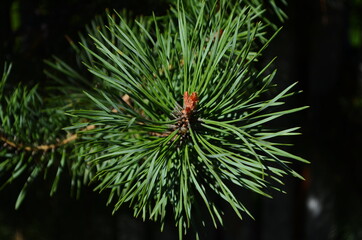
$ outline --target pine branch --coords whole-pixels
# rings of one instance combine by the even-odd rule
[[[17,143],[10,140],[4,136],[0,134],[0,139],[3,143],[4,141],[4,146],[8,145],[13,148],[17,150],[23,150],[31,152],[43,151],[47,151],[55,149],[74,141],[78,138],[78,134],[74,133],[76,134],[72,134],[63,140],[53,144],[46,144],[35,146],[25,146],[25,145],[21,143]],[[95,127],[94,125],[90,125],[80,131],[85,131],[94,129]],[[13,136],[12,138],[17,138]]]
[[[70,118],[65,115],[66,107],[65,109],[62,101],[58,101],[58,106],[55,108],[51,108],[44,103],[42,98],[38,94],[37,86],[30,88],[22,85],[12,88],[6,83],[9,77],[11,69],[11,65],[5,64],[4,73],[0,82],[0,140],[2,144],[0,152],[0,176],[2,180],[1,189],[14,181],[23,175],[27,176],[27,180],[20,193],[15,207],[18,208],[25,197],[28,187],[35,178],[41,174],[44,174],[44,178],[48,176],[50,172],[55,170],[55,176],[51,191],[51,195],[55,193],[59,180],[60,176],[67,163],[71,171],[72,181],[78,182],[78,179],[87,179],[87,175],[92,175],[84,171],[86,165],[82,159],[77,159],[78,149],[73,149],[68,145],[80,137],[77,133],[65,132],[62,128],[71,124]],[[91,125],[81,130],[89,130],[95,127]],[[73,168],[78,165],[78,169]]]
[[[282,192],[283,177],[289,175],[303,179],[291,166],[293,161],[308,162],[302,158],[287,152],[285,146],[274,139],[286,136],[297,135],[297,126],[286,129],[270,129],[270,122],[306,108],[300,107],[289,109],[283,108],[285,101],[294,94],[295,83],[279,92],[273,81],[277,72],[272,69],[274,59],[261,68],[260,63],[265,49],[280,30],[270,20],[266,6],[273,6],[273,12],[283,21],[286,16],[274,1],[237,1],[217,0],[207,1],[190,0],[173,2],[167,16],[130,18],[126,13],[108,13],[107,19],[97,18],[87,29],[89,37],[80,34],[80,46],[69,40],[76,53],[76,65],[69,64],[55,57],[52,61],[45,61],[49,66],[45,74],[55,82],[46,101],[39,96],[35,87],[29,90],[23,86],[16,88],[9,97],[3,90],[11,68],[6,66],[0,86],[0,117],[2,122],[0,140],[11,147],[0,151],[0,177],[7,176],[6,185],[25,172],[29,176],[15,206],[22,201],[27,188],[33,179],[41,173],[46,174],[52,167],[56,171],[51,193],[55,193],[61,172],[67,167],[72,178],[71,184],[79,190],[82,184],[94,183],[97,191],[110,193],[108,203],[113,203],[115,212],[125,203],[134,209],[134,216],[161,222],[162,229],[167,217],[172,215],[181,240],[191,227],[198,237],[200,223],[209,222],[216,227],[223,224],[223,213],[220,207],[220,201],[226,201],[241,220],[245,214],[252,216],[237,195],[237,189],[245,189],[266,197],[272,197],[272,189]],[[61,93],[54,91],[60,87]],[[16,140],[8,136],[17,136]]]
[[[295,128],[273,132],[263,127],[270,121],[305,108],[278,111],[272,110],[284,104],[283,99],[294,94],[291,90],[294,84],[273,97],[269,97],[275,72],[269,70],[272,62],[260,70],[256,65],[263,52],[278,31],[268,38],[261,7],[251,8],[247,5],[230,6],[226,1],[210,2],[193,7],[179,3],[171,12],[168,20],[153,18],[147,28],[140,24],[130,26],[121,16],[108,18],[109,27],[101,29],[95,36],[90,36],[96,47],[82,43],[85,51],[93,61],[85,64],[101,88],[86,94],[97,108],[77,110],[71,113],[97,126],[95,130],[85,132],[89,164],[98,169],[93,182],[98,183],[97,190],[110,192],[109,202],[115,201],[115,211],[127,202],[133,208],[135,215],[164,222],[170,206],[181,238],[191,226],[191,219],[202,218],[196,222],[205,221],[205,215],[197,215],[194,205],[204,207],[215,227],[222,222],[222,213],[218,206],[218,199],[224,199],[241,219],[244,213],[251,215],[236,196],[232,186],[238,186],[270,198],[269,189],[278,189],[284,175],[290,175],[301,178],[289,165],[288,159],[307,162],[301,158],[288,153],[276,143],[268,141],[274,137],[287,136],[294,133]],[[119,97],[127,93],[132,101],[131,106]],[[141,33],[144,38],[138,38]]]

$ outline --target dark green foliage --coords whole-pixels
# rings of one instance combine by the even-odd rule
[[[5,64],[4,71],[0,84],[0,137],[3,144],[0,153],[0,175],[2,179],[8,179],[2,183],[1,189],[18,178],[22,175],[26,175],[27,179],[16,203],[16,208],[18,208],[26,193],[29,185],[35,178],[42,174],[45,178],[49,176],[55,180],[50,191],[51,195],[56,191],[60,175],[63,170],[67,168],[72,176],[72,184],[75,190],[81,186],[83,178],[87,178],[84,165],[79,162],[81,160],[75,152],[66,143],[73,138],[70,133],[63,130],[63,127],[71,124],[70,118],[64,114],[70,107],[61,102],[49,104],[38,95],[37,86],[29,88],[20,84],[14,89],[9,88],[6,84],[11,70],[11,65]]]
[[[29,176],[15,206],[18,207],[23,198],[28,185],[43,169],[46,176],[48,169],[55,165],[59,173],[64,166],[65,156],[64,150],[56,150],[52,148],[46,150],[36,149],[41,145],[45,145],[54,143],[58,137],[65,137],[66,133],[61,129],[64,124],[69,122],[68,118],[64,115],[64,110],[60,108],[54,109],[44,109],[44,104],[37,92],[37,87],[30,88],[20,85],[13,90],[9,90],[6,85],[7,80],[11,69],[11,65],[5,65],[4,72],[1,82],[0,89],[0,118],[1,122],[0,133],[1,139],[4,144],[4,148],[2,148],[0,153],[1,161],[0,171],[1,177],[7,177],[8,179],[2,187],[10,183],[24,173]]]
[[[139,17],[134,21],[125,13],[108,14],[107,19],[98,18],[87,29],[90,37],[80,36],[81,46],[71,43],[76,52],[78,65],[73,67],[58,59],[46,62],[52,67],[45,72],[61,89],[61,94],[52,92],[49,105],[42,104],[35,88],[28,92],[25,88],[17,88],[27,94],[15,94],[16,101],[9,98],[0,101],[5,104],[21,102],[24,109],[2,112],[2,121],[10,116],[22,119],[26,124],[10,123],[1,129],[3,133],[21,137],[19,143],[35,143],[34,147],[57,142],[56,138],[67,139],[64,129],[73,134],[76,145],[69,143],[59,144],[51,152],[33,151],[40,156],[35,157],[22,149],[3,149],[2,174],[11,172],[16,175],[26,170],[33,176],[55,164],[58,171],[54,186],[55,191],[58,175],[68,165],[74,185],[81,185],[79,179],[83,177],[86,183],[91,177],[96,190],[109,192],[109,203],[115,203],[115,211],[125,204],[133,208],[135,216],[160,221],[163,226],[167,215],[172,215],[179,230],[180,239],[191,226],[197,233],[199,225],[210,218],[215,227],[223,222],[220,201],[225,200],[241,219],[244,212],[251,215],[237,196],[236,189],[243,188],[270,198],[270,189],[279,190],[285,174],[301,178],[290,166],[291,160],[306,161],[285,151],[284,145],[273,139],[285,136],[295,135],[298,128],[280,129],[271,129],[267,126],[270,121],[305,108],[284,109],[283,105],[287,98],[295,93],[291,90],[295,84],[275,94],[276,86],[272,84],[276,71],[271,68],[272,62],[260,68],[260,61],[263,52],[277,32],[265,16],[263,5],[258,1],[190,1],[174,4],[166,17]],[[270,1],[279,17],[284,20],[285,15]],[[42,117],[53,123],[55,127],[49,127]],[[64,110],[69,110],[71,121],[64,114]],[[7,78],[7,68],[2,82]],[[205,210],[208,216],[199,213]],[[56,106],[51,105],[58,99]],[[18,129],[12,130],[14,124]]]

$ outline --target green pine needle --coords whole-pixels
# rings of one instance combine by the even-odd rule
[[[133,207],[135,215],[163,222],[170,206],[181,237],[191,225],[191,219],[198,218],[196,206],[204,206],[215,227],[222,223],[222,213],[218,206],[219,198],[225,200],[241,219],[243,213],[250,214],[234,193],[234,185],[271,198],[269,188],[278,189],[284,175],[290,175],[301,178],[290,166],[288,159],[307,162],[303,159],[288,153],[270,140],[276,137],[294,135],[297,128],[271,131],[263,126],[284,115],[305,109],[274,110],[284,103],[284,98],[290,96],[295,83],[272,98],[268,93],[273,87],[272,82],[276,71],[268,73],[271,63],[258,71],[256,66],[264,50],[275,35],[266,38],[264,22],[255,20],[262,15],[261,9],[240,6],[240,8],[223,8],[202,3],[191,11],[179,3],[171,13],[169,20],[152,18],[152,24],[143,25],[139,22],[131,27],[119,14],[117,19],[109,15],[108,26],[89,36],[96,47],[91,48],[89,43],[82,45],[93,61],[86,64],[101,88],[92,94],[86,93],[96,106],[98,110],[78,110],[71,113],[97,126],[93,132],[87,132],[88,162],[98,170],[94,180],[99,191],[110,190],[110,201],[115,201],[115,211],[125,204]],[[184,92],[197,93],[198,99],[194,98],[195,108],[187,110]],[[123,98],[126,94],[130,98],[127,103]],[[228,5],[224,0],[219,3]]]
[[[109,193],[108,204],[114,204],[114,211],[119,211],[124,204],[132,208],[135,216],[160,222],[162,230],[168,216],[172,216],[181,240],[191,227],[198,238],[201,225],[209,222],[216,227],[223,224],[222,202],[225,201],[241,220],[245,215],[252,216],[239,198],[237,189],[245,189],[265,197],[272,197],[271,188],[282,192],[283,178],[288,175],[303,179],[291,166],[294,161],[309,163],[304,159],[288,152],[285,144],[278,142],[281,137],[297,135],[299,128],[271,129],[270,122],[304,109],[305,107],[286,109],[283,104],[293,95],[296,83],[280,90],[272,83],[277,73],[272,68],[274,59],[262,66],[263,52],[281,29],[269,20],[269,14],[274,14],[282,21],[287,18],[276,1],[263,1],[259,0],[241,1],[214,0],[210,1],[188,0],[173,2],[167,16],[157,16],[133,18],[125,12],[111,14],[105,19],[99,17],[87,27],[88,37],[81,34],[79,46],[69,39],[71,46],[76,53],[76,65],[72,66],[58,58],[46,62],[50,68],[44,72],[54,82],[47,97],[40,97],[36,87],[30,88],[21,85],[6,95],[4,90],[11,66],[6,65],[0,85],[0,137],[9,147],[0,150],[0,177],[7,179],[6,185],[26,173],[28,177],[16,203],[17,208],[22,202],[29,185],[37,176],[43,173],[45,178],[54,171],[50,194],[55,193],[63,171],[70,170],[72,188],[79,190],[82,185],[92,183],[97,191]],[[269,5],[273,11],[265,11]]]

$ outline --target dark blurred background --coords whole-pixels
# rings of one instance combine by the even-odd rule
[[[311,161],[310,165],[295,165],[296,169],[306,178],[304,182],[287,177],[285,189],[289,194],[275,193],[273,200],[263,199],[248,192],[243,193],[246,205],[257,220],[252,220],[245,216],[245,221],[240,221],[230,212],[226,212],[225,227],[217,230],[206,228],[203,239],[219,240],[223,239],[264,240],[322,240],[326,239],[362,240],[362,148],[362,0],[307,0],[302,1],[291,1],[284,9],[290,18],[283,24],[284,28],[268,49],[267,56],[277,56],[278,81],[282,86],[298,81],[303,93],[289,102],[293,106],[310,105],[309,109],[288,118],[285,124],[302,126],[303,135],[290,139],[295,145],[290,151]],[[124,208],[113,216],[111,207],[105,207],[106,196],[84,189],[79,200],[70,197],[68,180],[63,179],[59,192],[53,197],[49,197],[50,184],[41,180],[36,181],[22,206],[15,212],[14,205],[21,187],[20,181],[0,192],[0,240],[79,240],[86,239],[99,240],[177,239],[176,230],[170,225],[160,234],[158,224],[134,219],[130,210]],[[167,8],[166,1],[152,0],[115,1],[109,0],[66,0],[62,1],[42,0],[1,0],[0,5],[0,64],[10,60],[14,65],[10,80],[30,83],[48,83],[43,73],[44,65],[43,60],[55,55],[65,60],[72,59],[74,55],[65,36],[76,40],[78,33],[98,14],[103,14],[105,9],[128,9],[137,14],[164,13]]]

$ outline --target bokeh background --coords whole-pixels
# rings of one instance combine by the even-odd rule
[[[362,0],[305,0],[301,1],[290,1],[284,10],[289,17],[283,25],[283,29],[270,46],[265,57],[279,56],[274,67],[278,68],[277,81],[282,86],[298,81],[298,88],[304,91],[289,102],[291,106],[310,105],[309,109],[283,120],[282,124],[302,126],[303,135],[289,139],[295,145],[290,151],[311,161],[311,165],[295,165],[296,169],[305,177],[306,182],[287,177],[285,189],[289,194],[274,193],[275,199],[264,199],[247,192],[243,193],[247,206],[254,216],[255,220],[245,217],[245,221],[240,221],[230,212],[226,212],[225,227],[217,230],[206,228],[203,239],[219,240],[223,239],[262,240],[362,240],[362,29]],[[64,177],[56,196],[48,197],[51,183],[38,179],[33,185],[25,201],[19,210],[14,210],[14,205],[23,181],[19,181],[0,192],[0,239],[23,240],[99,240],[177,239],[176,229],[171,225],[167,226],[164,233],[160,233],[158,224],[133,218],[127,207],[112,216],[112,207],[105,206],[106,196],[84,189],[79,199],[70,197],[70,186]],[[0,0],[0,63],[13,62],[11,80],[14,84],[18,82],[50,84],[43,73],[44,65],[43,60],[55,55],[65,60],[71,60],[74,55],[65,36],[76,40],[79,32],[98,14],[102,15],[106,9],[128,9],[137,14],[164,13],[167,8],[166,0],[134,0],[130,1],[94,0],[66,0],[62,1],[42,0]]]

